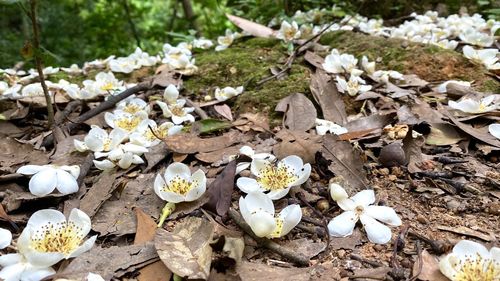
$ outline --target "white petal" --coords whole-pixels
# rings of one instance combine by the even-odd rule
[[[87,281],[105,281],[99,274],[89,273],[87,276]]]
[[[113,128],[115,127],[114,122],[115,118],[117,118],[113,115],[115,114],[109,113],[111,112],[106,112],[104,116],[106,124],[110,127]]]
[[[115,164],[109,160],[107,159],[101,161],[95,160],[93,160],[95,167],[101,170],[107,170],[111,169],[115,167]]]
[[[295,155],[290,155],[281,160],[278,165],[284,165],[290,169],[294,171],[295,175],[296,174],[302,169],[304,165],[302,159],[299,157]]]
[[[329,235],[336,237],[344,237],[352,234],[353,230],[358,219],[354,211],[346,211],[341,214],[330,221],[328,225]]]
[[[373,204],[375,201],[375,195],[373,190],[364,190],[360,192],[359,192],[352,197],[351,198],[356,204],[357,205],[367,206]]]
[[[255,235],[259,237],[264,237],[268,236],[275,230],[276,226],[276,222],[273,215],[272,215],[267,212],[262,211],[258,211],[250,215],[249,221],[247,222],[250,226]]]
[[[255,151],[249,146],[243,146],[239,149],[239,153],[241,154],[248,155],[246,156],[252,157],[255,153]]]
[[[80,172],[80,167],[77,165],[73,165],[69,166],[63,165],[65,166],[60,166],[59,168],[65,171],[70,173],[75,179],[78,179]]]
[[[347,193],[343,187],[338,184],[334,183],[331,183],[329,186],[331,196],[334,201],[338,201],[346,199],[349,197]]]
[[[236,184],[240,190],[246,193],[258,192],[261,189],[259,185],[255,179],[246,177],[241,177],[237,180]]]
[[[31,193],[37,196],[44,196],[51,193],[56,187],[57,183],[57,178],[56,169],[50,168],[41,171],[35,174],[30,180],[29,185],[29,189]]]
[[[492,247],[490,250],[490,256],[492,260],[498,263],[500,263],[500,248],[496,247]]]
[[[78,227],[79,227],[82,235],[85,236],[90,232],[91,228],[91,220],[89,216],[84,212],[79,209],[75,208],[71,210],[68,220],[68,222],[72,222],[74,224]]]
[[[397,214],[396,213],[394,209],[386,206],[367,206],[365,209],[365,213],[374,218],[391,226],[399,226],[402,224],[401,220]]]
[[[267,160],[263,159],[258,159],[254,158],[252,161],[251,166],[251,171],[253,175],[258,176],[260,175],[261,171],[262,170],[272,164]]]
[[[454,276],[456,275],[457,271],[455,268],[456,257],[452,254],[448,254],[443,258],[439,261],[439,268],[442,274],[449,278],[451,280],[453,280]]]
[[[56,185],[57,190],[63,194],[69,194],[77,192],[79,188],[78,184],[75,178],[69,173],[63,170],[58,170],[56,171],[57,181],[57,187]]]
[[[155,192],[161,199],[166,200],[166,198],[163,198],[162,195],[161,189],[166,185],[165,181],[161,175],[159,174],[157,174],[155,178],[154,185],[154,190]]]
[[[56,273],[56,272],[53,268],[49,267],[36,267],[29,265],[28,265],[24,271],[21,276],[21,280],[24,281],[34,281],[43,280],[43,279]]]
[[[129,152],[140,155],[144,153],[148,152],[148,149],[142,146],[130,143],[127,143],[122,146],[124,151]]]
[[[500,139],[500,124],[496,123],[498,124],[493,124],[489,125],[488,129],[491,135],[492,135],[498,139]]]
[[[372,243],[383,244],[388,243],[391,239],[391,232],[390,228],[384,225],[368,215],[363,214],[359,217],[364,227],[367,234],[368,238]]]
[[[183,202],[185,201],[185,197],[179,194],[173,192],[160,190],[160,192],[159,190],[161,196],[159,196],[159,197],[168,202],[175,203]]]
[[[0,228],[0,249],[3,249],[10,245],[12,240],[12,234],[9,230],[2,228]]]
[[[460,259],[462,260],[466,258],[466,257],[476,259],[478,253],[483,259],[487,259],[490,258],[490,254],[486,247],[479,243],[467,240],[462,240],[455,245],[452,252],[456,256]]]
[[[29,251],[25,253],[24,254],[24,255],[29,263],[34,266],[39,267],[49,267],[57,263],[63,259],[64,259],[64,254],[62,253],[51,252],[49,253],[43,252]]]
[[[119,160],[117,164],[120,168],[124,169],[128,169],[132,164],[133,160],[133,154],[129,152],[125,152],[127,153],[124,153],[120,160]]]
[[[17,281],[21,280],[21,276],[27,266],[23,263],[17,263],[3,268],[0,272],[0,278],[1,280],[10,281]]]
[[[179,177],[186,180],[190,180],[191,176],[191,172],[189,167],[188,166],[184,164],[179,162],[177,162],[170,164],[167,168],[164,177],[167,183],[171,181],[176,177]]]
[[[25,175],[32,175],[49,168],[45,166],[33,165],[26,165],[24,166],[19,168],[16,172],[17,173]]]
[[[76,257],[80,255],[85,252],[89,251],[93,246],[94,245],[97,238],[97,235],[94,235],[87,240],[70,254],[67,258],[71,258]]]
[[[284,197],[288,194],[290,189],[291,189],[291,185],[290,187],[283,189],[272,190],[265,194],[272,200],[278,200]]]
[[[289,233],[301,220],[302,216],[302,212],[300,206],[296,204],[294,204],[286,207],[281,211],[279,215],[282,220],[283,220],[283,224],[281,233],[281,237]]]
[[[252,192],[247,195],[244,199],[244,201],[249,211],[252,213],[258,210],[260,210],[266,212],[270,214],[274,217],[275,210],[274,207],[272,200],[262,192]]]
[[[311,171],[311,165],[308,163],[307,162],[297,173],[296,171],[298,178],[295,182],[290,185],[293,186],[297,186],[302,184],[306,182],[309,178]]]
[[[85,142],[75,139],[74,140],[74,145],[76,150],[80,152],[84,152],[90,149],[88,147],[85,143]]]
[[[23,258],[21,254],[15,253],[11,254],[5,254],[0,256],[0,267],[6,267],[10,265],[16,264],[21,262]]]
[[[192,188],[192,189],[187,192],[185,196],[186,201],[192,201],[196,200],[201,197],[206,190],[206,178],[205,174],[202,170],[198,170],[192,175],[191,179],[193,183],[197,183]]]

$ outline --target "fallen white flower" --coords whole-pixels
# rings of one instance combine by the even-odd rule
[[[3,249],[7,247],[11,244],[12,238],[12,234],[9,230],[2,228],[0,228],[0,249]]]
[[[448,104],[451,108],[467,113],[474,114],[489,112],[497,109],[500,105],[499,100],[500,102],[500,95],[490,95],[485,97],[478,101],[474,99],[468,98],[464,98],[458,102],[453,101],[449,101]]]
[[[211,40],[200,37],[202,38],[194,39],[192,43],[194,48],[204,49],[208,49],[212,47],[213,46],[213,42]]]
[[[163,116],[167,118],[171,118],[174,124],[181,124],[186,121],[192,123],[195,121],[194,115],[189,114],[194,111],[194,107],[184,107],[186,101],[182,99],[177,100],[175,104],[168,104],[160,101],[156,101],[156,103],[162,110]]]
[[[95,152],[104,152],[112,150],[116,148],[120,144],[127,138],[128,134],[125,130],[118,128],[114,129],[109,133],[105,130],[101,128],[96,125],[92,125],[91,129],[85,137],[83,142],[78,140],[74,140],[74,144],[77,150],[81,152],[88,150]]]
[[[77,192],[79,188],[78,184],[76,180],[78,178],[80,171],[80,167],[76,165],[70,166],[44,165],[41,166],[37,165],[27,165],[19,168],[16,172],[25,175],[33,175],[29,182],[29,189],[31,193],[37,196],[44,196],[49,194],[56,189],[63,194],[69,194]]]
[[[249,146],[242,146],[239,150],[240,154],[246,155],[252,159],[261,159],[265,160],[274,161],[276,157],[272,154],[268,153],[255,153],[255,151]],[[252,162],[239,162],[237,165],[236,170],[236,174],[238,174],[242,171],[250,167],[251,163]]]
[[[148,119],[148,113],[144,111],[140,111],[134,114],[131,114],[121,110],[116,110],[112,113],[108,112],[105,113],[104,117],[106,124],[112,128],[119,128],[131,134],[138,126],[142,121]]]
[[[457,84],[461,86],[471,87],[471,83],[467,81],[450,80],[441,84],[437,87],[437,91],[440,93],[446,93],[447,91],[447,86],[450,84]]]
[[[318,135],[324,135],[328,132],[336,135],[340,135],[349,132],[346,128],[339,125],[333,122],[327,120],[316,118],[315,125],[316,123],[316,130]]]
[[[339,76],[337,76],[338,87],[339,91],[343,93],[347,93],[351,96],[357,95],[359,93],[364,93],[370,90],[371,90],[372,86],[370,85],[363,85],[367,82],[358,76],[351,75],[349,79],[349,81],[347,81]]]
[[[243,91],[243,86],[240,86],[236,88],[230,87],[226,87],[222,89],[221,89],[217,87],[214,94],[215,98],[220,101],[224,101],[229,99],[242,93]]]
[[[168,166],[163,176],[157,173],[154,184],[154,191],[161,199],[171,203],[188,202],[196,200],[201,197],[206,190],[206,177],[204,172],[200,169],[192,174],[189,167],[183,163],[175,162]]]
[[[180,133],[184,127],[181,125],[175,125],[170,122],[165,122],[158,126],[154,120],[147,119],[142,121],[137,128],[135,132],[130,135],[130,142],[147,148],[154,146],[158,144],[162,141],[160,138],[164,138]]]
[[[280,30],[278,32],[276,37],[285,41],[285,42],[289,42],[295,39],[296,39],[300,38],[301,34],[301,33],[296,22],[294,20],[292,23],[286,22],[288,21],[283,21],[281,24]]]
[[[495,70],[500,68],[500,62],[498,62],[497,54],[500,52],[496,49],[485,49],[477,50],[467,45],[463,47],[463,53],[465,57],[476,63],[484,65],[488,69]]]
[[[349,198],[345,190],[339,184],[331,183],[330,188],[331,196],[337,203],[344,212],[330,221],[328,227],[330,235],[336,237],[343,237],[351,235],[358,220],[361,220],[369,240],[374,243],[380,244],[384,244],[390,241],[391,237],[391,232],[390,228],[379,222],[379,220],[391,226],[397,226],[401,225],[401,220],[392,208],[384,206],[375,206],[371,205],[375,202],[375,195],[373,190],[364,190]]]
[[[231,30],[227,29],[224,36],[220,36],[217,38],[217,42],[218,44],[215,49],[217,51],[221,51],[226,49],[233,43],[234,39],[238,38],[240,35],[238,32],[234,32],[234,34]]]
[[[497,124],[492,124],[488,126],[488,129],[491,135],[492,135],[498,139],[500,139],[500,123],[495,123]]]

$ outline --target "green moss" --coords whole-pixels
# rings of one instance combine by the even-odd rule
[[[52,74],[48,76],[48,80],[55,83],[59,82],[59,80],[63,79],[71,83],[77,84],[81,85],[82,81],[90,78],[88,78],[87,77],[89,76],[85,76],[81,74],[77,75],[71,75],[62,71],[57,72],[59,73]]]
[[[494,93],[499,93],[500,91],[500,84],[497,82],[493,80],[487,80],[477,89],[480,91]]]
[[[455,51],[440,48],[436,46],[413,43],[405,40],[366,35],[358,32],[346,31],[334,31],[326,34],[322,36],[320,43],[354,55],[358,58],[365,55],[371,60],[377,60],[377,69],[395,70],[408,74],[412,73],[416,74],[423,79],[430,82],[435,82],[453,79],[458,79],[470,81],[475,81],[475,84],[478,89],[484,88],[483,84],[487,84],[486,88],[499,88],[500,84],[488,76],[482,66],[475,65],[470,62],[459,53]]]
[[[285,62],[288,56],[281,45],[280,41],[275,39],[252,38],[247,40],[240,42],[221,52],[208,51],[196,54],[196,64],[199,70],[197,74],[184,81],[185,88],[194,95],[202,96],[213,93],[215,87],[236,86],[244,85],[245,89],[244,93],[235,100],[235,110],[243,111],[273,112],[278,101],[289,94],[298,92],[309,93],[309,69],[298,62],[295,63],[287,76],[280,80],[274,79],[258,87],[257,82],[271,74],[270,67],[279,67]]]

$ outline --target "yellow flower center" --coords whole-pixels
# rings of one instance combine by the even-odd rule
[[[480,102],[478,110],[480,112],[484,112],[487,108],[487,106],[482,102]]]
[[[277,167],[273,165],[269,165],[261,170],[260,174],[257,180],[260,186],[269,191],[274,190],[286,189],[288,186],[299,178],[294,174],[292,169],[290,169],[283,165]]]
[[[283,220],[278,217],[276,217],[275,220],[276,224],[276,228],[275,229],[269,236],[271,238],[279,238],[281,235],[283,227]]]
[[[161,129],[157,128],[152,128],[154,132],[154,133],[152,132],[150,128],[148,128],[145,133],[144,136],[148,141],[153,141],[159,138],[166,138],[168,135],[168,129],[164,128]]]
[[[196,181],[191,182],[179,177],[180,176],[177,176],[169,182],[164,186],[163,187],[163,191],[166,192],[173,192],[184,196],[185,195],[195,186],[196,182]]]
[[[43,226],[31,236],[31,248],[41,252],[56,252],[68,254],[75,250],[81,243],[84,237],[81,232],[81,227],[76,226],[73,222],[63,222],[55,224],[49,223]]]
[[[288,40],[292,40],[297,32],[297,30],[293,28],[288,28],[290,29],[286,29],[284,33],[286,39]]]
[[[500,264],[496,263],[492,260],[488,259],[484,259],[478,255],[476,259],[467,258],[463,264],[456,266],[460,268],[452,280],[456,281],[496,281],[500,280]]]
[[[103,151],[109,151],[111,147],[111,140],[110,138],[106,138],[103,143]]]
[[[127,104],[123,109],[123,111],[131,114],[134,114],[140,111],[141,111],[141,107],[137,106],[139,105],[133,104]]]
[[[131,131],[133,131],[139,124],[141,120],[139,117],[134,117],[124,117],[114,122],[116,127],[118,127],[130,132]]]
[[[101,90],[105,91],[109,91],[114,89],[114,87],[113,83],[109,82],[107,82],[107,83],[101,86]]]
[[[229,36],[225,36],[227,37],[223,37],[221,40],[222,45],[224,45],[228,46],[232,44],[233,40],[234,39]]]
[[[177,106],[172,106],[170,109],[170,110],[172,114],[172,115],[177,116],[181,116],[181,117],[186,115],[186,114],[183,109],[183,107]]]

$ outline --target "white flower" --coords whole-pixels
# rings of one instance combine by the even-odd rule
[[[167,118],[171,118],[174,124],[181,124],[184,122],[194,122],[195,120],[194,116],[189,113],[194,111],[194,107],[184,107],[186,101],[182,99],[181,100],[177,100],[175,104],[170,104],[170,105],[160,101],[156,101],[157,105],[162,109],[163,116]]]
[[[251,171],[255,178],[241,177],[237,180],[237,185],[243,192],[248,193],[259,191],[265,193],[270,199],[275,200],[280,199],[287,195],[291,187],[303,184],[309,177],[311,170],[311,164],[303,164],[302,158],[292,155],[284,158],[276,163],[269,159],[261,159],[253,158],[251,165]]]
[[[130,135],[130,142],[144,147],[151,147],[157,145],[162,141],[158,138],[163,138],[174,135],[181,132],[184,126],[180,125],[175,125],[170,122],[165,122],[158,126],[154,120],[147,119],[142,121],[137,128],[135,132]],[[151,128],[153,131],[152,133]]]
[[[118,57],[120,58],[110,60],[108,64],[111,71],[121,73],[130,73],[134,70],[140,67],[136,64],[136,60],[132,58],[128,57]]]
[[[70,166],[44,165],[42,166],[36,165],[27,165],[19,168],[16,172],[25,175],[33,175],[29,182],[29,189],[31,193],[37,196],[44,196],[49,194],[56,189],[63,194],[69,194],[77,192],[79,187],[76,179],[78,178],[80,171],[80,167],[76,165]]]
[[[72,99],[84,99],[84,96],[81,95],[81,91],[80,87],[76,84],[71,83],[63,79],[60,79],[58,83],[52,85],[52,88],[56,89],[60,89],[67,93]]]
[[[468,45],[463,47],[463,52],[465,57],[471,60],[476,63],[481,64],[482,64],[488,69],[497,70],[495,69],[500,69],[500,64],[498,60],[497,56],[499,52],[497,49],[487,49],[477,50]]]
[[[4,81],[0,81],[0,98],[20,98],[19,91],[21,90],[22,86],[21,84],[15,84],[11,87],[5,82]]]
[[[121,144],[112,150],[108,152],[96,152],[94,157],[98,159],[103,157],[107,157],[109,159],[101,160],[93,160],[94,164],[98,169],[103,170],[107,170],[118,166],[123,169],[127,169],[133,164],[143,164],[144,160],[139,156],[144,153],[148,152],[148,149],[140,145],[129,143]]]
[[[91,221],[88,215],[78,209],[72,209],[67,221],[64,214],[56,210],[49,209],[45,209],[36,212],[31,216],[25,228],[18,239],[17,244],[19,253],[25,257],[31,265],[41,267],[48,267],[53,265],[64,259],[74,258],[91,249],[98,235],[93,236],[85,241],[84,239],[91,230]]]
[[[9,230],[2,228],[0,228],[0,249],[3,249],[7,247],[11,244],[12,238],[12,234]]]
[[[388,83],[390,78],[398,80],[404,80],[403,76],[404,75],[396,71],[390,70],[391,71],[382,70],[378,70],[373,73],[372,76],[373,79],[378,82]]]
[[[365,72],[369,75],[373,74],[375,71],[375,62],[369,62],[367,57],[365,56],[363,56],[361,60],[361,63],[363,68]]]
[[[109,61],[115,58],[115,55],[111,55],[105,59],[97,59],[90,62],[85,62],[82,69],[87,70],[90,68],[102,68],[106,67]]]
[[[243,86],[240,86],[236,88],[230,87],[226,87],[222,89],[221,89],[217,87],[214,94],[216,99],[220,101],[224,101],[229,99],[242,93],[243,91]]]
[[[89,273],[87,276],[87,281],[105,281],[103,277],[101,275],[93,273]]]
[[[61,67],[61,70],[69,74],[79,74],[83,72],[83,70],[79,68],[80,67],[76,64],[73,64],[68,68]]]
[[[36,281],[41,280],[47,277],[56,273],[56,271],[49,266],[35,266],[31,264],[27,261],[25,257],[20,254],[16,253],[7,254],[0,256],[0,267],[3,267],[0,271],[0,279],[7,281]]]
[[[144,111],[140,111],[135,114],[131,114],[121,110],[116,110],[112,113],[106,112],[104,117],[107,125],[113,128],[119,128],[129,133],[133,132],[143,120],[147,119],[148,113]]]
[[[148,66],[152,66],[158,63],[159,59],[155,56],[151,56],[146,52],[142,51],[142,49],[138,47],[137,47],[134,53],[133,53],[128,57],[130,58],[134,60],[135,60],[136,67]]]
[[[148,113],[150,109],[148,103],[143,100],[132,95],[132,96],[129,97],[121,101],[116,105],[116,109],[119,110],[132,114],[136,114],[142,111]]]
[[[436,42],[431,42],[432,44],[445,49],[455,50],[458,45],[458,41],[452,40],[448,40],[444,39]]]
[[[500,248],[496,247],[493,247],[488,251],[483,245],[476,242],[466,240],[462,240],[455,245],[451,253],[442,258],[439,263],[440,272],[453,281],[471,280],[486,281],[495,281],[499,280],[500,274]]]
[[[494,36],[491,36],[485,33],[479,31],[473,28],[470,27],[466,29],[461,33],[460,33],[459,37],[462,41],[466,43],[483,47],[489,47],[493,44],[494,40]]]
[[[273,155],[269,153],[255,153],[255,151],[249,146],[242,146],[239,150],[240,154],[246,155],[247,156],[253,159],[261,159],[265,160],[274,161],[276,157]],[[237,165],[236,170],[236,174],[238,174],[242,171],[248,168],[251,164],[251,162],[239,162]]]
[[[239,202],[240,211],[244,219],[251,228],[255,235],[259,237],[276,238],[282,237],[289,233],[300,221],[302,217],[302,212],[300,206],[296,204],[290,205],[286,207],[275,218],[275,210],[272,200],[264,194],[260,192],[253,192],[244,197],[240,197]]]
[[[347,93],[352,96],[353,96],[359,93],[363,93],[368,91],[371,90],[372,86],[368,85],[364,85],[365,81],[366,80],[364,80],[358,76],[351,75],[349,81],[347,81],[340,77],[338,75],[337,78],[339,89],[342,93]]]
[[[392,208],[384,206],[375,206],[371,205],[375,202],[375,195],[373,190],[364,190],[358,193],[351,198],[347,198],[347,194],[343,188],[337,184],[330,184],[330,191],[333,198],[344,212],[330,221],[328,227],[330,235],[336,237],[343,237],[351,235],[357,221],[361,220],[369,240],[374,243],[383,244],[389,242],[391,238],[391,232],[390,228],[379,222],[379,220],[391,226],[398,226],[402,224],[400,219]]]
[[[194,48],[204,49],[208,49],[212,47],[213,46],[213,42],[210,40],[202,37],[198,39],[194,39],[192,43]]]
[[[117,147],[120,144],[127,138],[128,134],[127,132],[119,128],[114,129],[109,133],[105,130],[95,125],[91,125],[91,129],[85,137],[83,143],[82,141],[74,140],[74,143],[77,150],[82,152],[86,150],[90,150],[94,152],[110,151]],[[78,148],[85,148],[82,150]]]
[[[316,125],[316,130],[318,135],[324,135],[328,132],[329,132],[336,135],[340,135],[349,132],[346,128],[339,125],[335,123],[330,121],[317,118],[315,123]]]
[[[179,96],[179,92],[176,86],[172,84],[170,84],[165,88],[163,96],[164,99],[168,105],[175,104],[176,104],[177,101]]]
[[[492,124],[488,126],[488,129],[491,135],[492,135],[498,139],[500,139],[500,124],[498,123],[494,124]]]
[[[44,96],[44,92],[41,83],[35,83],[24,86],[22,89],[21,94],[24,97],[29,97]],[[49,87],[53,84],[51,83],[53,82],[47,81],[46,82],[47,87]],[[52,96],[53,92],[49,91],[49,95]]]
[[[42,72],[45,75],[49,75],[54,74],[59,72],[59,68],[55,68],[51,66],[50,66],[43,69]],[[30,69],[28,72],[36,77],[38,76],[38,71],[35,69]]]
[[[285,21],[284,20],[281,24],[280,30],[278,32],[276,37],[285,41],[285,42],[289,42],[295,39],[296,39],[300,38],[301,34],[301,33],[296,22],[294,21],[290,24],[289,22]]]
[[[467,113],[476,114],[480,113],[489,112],[495,110],[499,107],[500,103],[499,104],[500,99],[497,100],[497,98],[500,98],[500,95],[490,95],[483,98],[479,101],[474,99],[469,98],[465,98],[457,102],[453,101],[449,101],[448,104],[451,108]]]
[[[113,92],[122,88],[123,87],[123,83],[124,82],[117,80],[112,72],[99,72],[95,77],[95,86],[100,90],[100,94],[104,95],[104,94],[108,93]],[[85,81],[83,83],[85,86]]]
[[[205,174],[202,170],[198,170],[192,174],[188,166],[182,163],[176,162],[168,166],[163,176],[159,174],[156,176],[154,184],[154,191],[161,199],[171,203],[188,202],[196,200],[201,197],[206,190],[206,178]]]
[[[227,48],[233,43],[234,39],[238,38],[239,37],[239,33],[235,32],[233,33],[231,30],[227,29],[225,33],[225,36],[219,36],[217,39],[218,44],[215,49],[217,51],[221,51]]]
[[[441,84],[437,87],[437,91],[440,93],[445,93],[447,92],[447,88],[448,84],[452,83],[453,84],[457,84],[463,86],[470,87],[471,85],[471,83],[467,81],[449,80]]]
[[[191,59],[191,52],[187,44],[180,43],[177,47],[172,46],[169,44],[165,44],[163,47],[163,51],[165,56],[162,61],[164,63],[168,65],[172,69],[197,69],[194,65],[194,60]]]
[[[358,60],[353,56],[349,54],[339,54],[338,49],[333,49],[330,54],[326,56],[324,63],[322,65],[325,71],[331,73],[337,74],[344,73],[350,73],[351,75],[358,76],[362,74],[362,71],[356,68]]]

